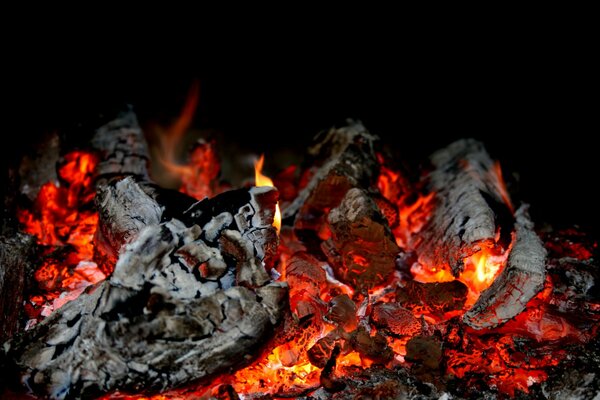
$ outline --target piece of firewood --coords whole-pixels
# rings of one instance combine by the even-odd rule
[[[402,286],[397,288],[396,293],[396,301],[405,308],[409,309],[416,315],[427,314],[431,314],[440,318],[447,312],[457,310],[462,310],[466,300],[468,292],[467,286],[462,282],[457,280],[446,282],[438,282],[424,283],[411,280],[407,280]]]
[[[24,292],[27,280],[32,272],[32,263],[36,247],[35,237],[18,232],[19,233],[12,233],[12,237],[0,236],[0,344],[9,338],[21,328],[19,322],[20,317],[23,310]]]
[[[98,187],[95,201],[99,216],[99,222],[95,237],[95,259],[101,265],[111,266],[102,270],[110,271],[115,264],[122,246],[134,240],[142,229],[149,225],[156,225],[160,223],[162,214],[162,207],[150,196],[146,192],[140,184],[134,181],[133,177],[129,176],[124,179],[107,183]]]
[[[367,189],[373,185],[378,175],[379,165],[376,159],[374,148],[374,143],[378,138],[368,132],[361,122],[347,120],[348,125],[337,129],[333,128],[315,139],[319,141],[308,150],[309,155],[308,160],[315,170],[306,186],[300,191],[292,203],[283,210],[282,215],[285,220],[296,215],[296,229],[314,229],[318,227],[325,217],[328,210],[338,205],[345,194],[350,188],[357,187]]]
[[[120,114],[113,120],[99,127],[96,131],[91,141],[92,147],[100,153],[100,162],[97,167],[97,182],[100,186],[112,178],[133,175],[140,181],[149,181],[147,166],[149,159],[147,145],[135,114],[131,109]]]
[[[370,289],[385,282],[395,269],[395,259],[400,251],[385,218],[375,203],[365,191],[354,188],[347,192],[340,205],[329,213],[328,219],[333,236],[322,247],[339,279],[350,284],[360,291],[364,289]]]
[[[435,194],[435,203],[432,215],[421,231],[412,238],[410,245],[417,252],[420,263],[426,267],[450,270],[456,277],[464,269],[464,259],[486,247],[494,247],[498,227],[505,228],[500,233],[506,237],[512,223],[508,197],[503,189],[500,178],[492,160],[481,143],[472,139],[462,139],[433,154],[430,158],[435,169],[428,176],[430,188]],[[504,220],[510,220],[509,226],[499,226],[505,224]]]
[[[527,212],[528,206],[522,205],[516,213],[515,233],[516,237],[508,258],[505,268],[488,289],[481,293],[480,297],[470,310],[463,315],[463,321],[468,325],[476,329],[492,328],[507,321],[522,312],[530,300],[543,289],[545,278],[545,262],[547,253],[542,242],[533,229],[533,224]]]
[[[270,240],[277,237],[272,225],[277,193],[274,188],[263,187],[239,190],[199,202],[186,213],[188,225],[174,219],[164,223],[143,228],[135,240],[125,246],[112,276],[61,308],[31,330],[15,338],[4,348],[15,382],[23,382],[34,394],[55,399],[89,397],[116,390],[136,392],[154,392],[178,386],[237,367],[252,358],[272,333],[287,307],[287,292],[285,284],[271,282],[262,264]]]

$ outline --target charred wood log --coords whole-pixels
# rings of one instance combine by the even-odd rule
[[[325,242],[323,249],[334,269],[337,277],[359,289],[368,289],[385,282],[395,269],[395,259],[400,251],[391,232],[386,220],[375,203],[366,192],[356,188],[348,191],[339,206],[329,213],[328,219],[333,236],[329,241]]]
[[[488,289],[481,293],[480,297],[470,310],[464,314],[463,321],[468,325],[476,329],[492,328],[507,321],[522,312],[530,300],[543,289],[545,278],[545,262],[547,253],[542,242],[533,229],[533,225],[527,212],[527,206],[522,206],[516,211],[515,236],[515,242],[510,252],[505,268]]]
[[[8,339],[19,330],[19,321],[23,307],[24,292],[27,285],[26,280],[33,271],[32,266],[36,246],[36,242],[34,237],[21,233],[16,233],[10,237],[0,236],[0,344]]]
[[[379,164],[377,162],[374,150],[374,143],[378,138],[369,133],[361,123],[348,120],[348,126],[337,129],[332,128],[322,135],[322,139],[309,149],[309,153],[311,164],[315,169],[308,183],[289,206],[283,210],[283,218],[287,219],[296,216],[296,221],[295,225],[297,229],[317,229],[328,210],[338,205],[347,191],[354,187],[367,189],[372,186],[378,175]]]
[[[272,225],[277,193],[273,188],[262,187],[236,191],[199,202],[186,213],[189,225],[176,220],[143,228],[121,255],[112,276],[55,312],[47,319],[6,346],[5,351],[13,370],[31,391],[39,395],[57,399],[88,397],[115,390],[151,392],[179,386],[236,367],[250,358],[265,341],[281,318],[286,307],[287,292],[284,284],[270,282],[262,264],[266,251],[276,234]]]
[[[95,259],[101,265],[111,266],[103,270],[110,271],[116,263],[122,246],[133,241],[144,227],[159,224],[161,220],[162,210],[158,203],[144,191],[141,185],[134,181],[133,177],[130,176],[124,179],[107,183],[98,187],[95,201],[99,216],[99,223],[95,237]]]
[[[146,143],[135,113],[130,110],[122,113],[116,118],[97,129],[92,139],[92,145],[100,154],[101,160],[97,168],[98,176],[97,181],[98,185],[103,185],[110,179],[132,175],[141,181],[149,181],[147,168],[149,158]]]
[[[409,280],[396,290],[396,301],[405,308],[409,309],[417,315],[429,313],[436,316],[441,317],[447,312],[457,310],[462,310],[466,300],[468,292],[467,286],[460,281],[456,280],[448,282],[423,283],[412,280]]]
[[[435,193],[435,208],[431,217],[424,227],[411,242],[411,246],[418,254],[420,263],[426,266],[448,269],[457,277],[464,267],[463,259],[486,247],[494,247],[497,229],[502,227],[501,234],[508,237],[511,222],[506,225],[505,220],[512,221],[508,198],[502,186],[500,178],[492,160],[481,143],[472,139],[462,139],[433,154],[431,158],[434,169],[428,177],[431,188]]]

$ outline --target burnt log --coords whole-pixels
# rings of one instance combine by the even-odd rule
[[[479,298],[472,308],[463,315],[463,321],[468,325],[476,329],[493,328],[507,321],[522,312],[529,301],[543,289],[546,274],[545,263],[547,253],[541,240],[533,229],[534,226],[527,212],[528,206],[521,206],[515,214],[516,218],[515,229],[515,241],[510,252],[505,268],[488,289],[482,292]]]
[[[313,169],[311,178],[294,200],[282,212],[283,219],[290,219],[295,216],[295,229],[318,229],[330,209],[337,206],[349,189],[356,187],[367,189],[371,187],[377,179],[379,168],[374,149],[374,143],[378,138],[368,132],[364,126],[359,122],[348,120],[348,125],[337,129],[333,128],[316,137],[317,143],[308,149],[308,160]]]
[[[412,280],[408,280],[400,287],[396,291],[396,302],[402,305],[402,307],[409,309],[417,315],[424,314],[430,314],[440,318],[447,312],[451,311],[462,310],[464,306],[468,293],[468,289],[466,285],[460,281],[456,280],[448,282],[422,283]]]
[[[435,205],[433,213],[423,229],[411,239],[410,246],[417,252],[419,261],[423,266],[448,269],[457,277],[464,268],[464,259],[486,247],[491,248],[496,246],[496,235],[499,227],[504,238],[509,236],[512,220],[509,201],[497,169],[481,142],[470,139],[462,139],[433,154],[430,159],[435,169],[428,175],[430,188],[435,194]]]
[[[328,220],[333,236],[322,247],[339,279],[352,285],[359,290],[369,289],[385,282],[395,270],[395,259],[400,251],[385,218],[375,203],[365,191],[354,188],[347,192],[340,205],[329,213]]]
[[[0,343],[2,343],[11,337],[19,330],[20,326],[19,322],[23,309],[24,293],[27,286],[27,280],[33,272],[33,263],[36,246],[35,237],[18,232],[10,237],[0,236]]]
[[[97,167],[97,184],[102,185],[112,179],[133,176],[140,181],[150,181],[147,168],[149,159],[147,145],[135,114],[131,109],[120,114],[113,120],[99,127],[96,131],[91,141],[92,147],[100,153],[100,161]]]
[[[142,185],[129,176],[121,180],[109,182],[98,187],[95,201],[99,216],[99,222],[95,237],[95,260],[102,266],[108,266],[102,269],[109,272],[116,263],[121,249],[124,245],[133,241],[144,227],[151,225],[156,225],[160,223],[163,210],[160,206],[151,196],[147,194]]]
[[[273,188],[265,187],[234,191],[199,202],[186,212],[187,225],[176,219],[142,228],[133,242],[125,245],[111,278],[90,288],[78,298],[68,303],[32,329],[17,337],[5,346],[6,357],[17,381],[21,381],[35,394],[55,399],[89,397],[116,390],[135,392],[155,392],[183,385],[236,367],[249,360],[272,333],[286,309],[287,292],[285,284],[271,282],[263,266],[266,249],[277,236],[272,225],[277,193]]]

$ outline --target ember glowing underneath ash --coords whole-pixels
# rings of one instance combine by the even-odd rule
[[[537,235],[526,205],[512,205],[498,163],[494,163],[481,143],[470,139],[460,140],[432,155],[430,167],[419,182],[411,182],[378,147],[377,139],[357,121],[322,133],[308,150],[306,167],[291,166],[270,180],[261,173],[264,158],[257,163],[256,186],[227,191],[220,182],[215,142],[198,142],[186,166],[160,159],[183,180],[179,193],[157,187],[146,170],[147,152],[135,115],[129,111],[96,131],[92,149],[67,153],[58,167],[59,182],[44,184],[33,207],[19,211],[25,232],[35,236],[44,249],[35,277],[40,289],[27,302],[28,330],[4,346],[18,378],[34,394],[58,399],[88,396],[135,399],[222,398],[300,397],[333,398],[403,397],[411,393],[438,398],[446,394],[469,397],[486,390],[508,396],[539,390],[550,372],[569,356],[569,349],[597,341],[600,300],[592,294],[598,272],[591,259],[596,246],[571,233]]]

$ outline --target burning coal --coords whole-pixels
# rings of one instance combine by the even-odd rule
[[[599,271],[592,264],[597,245],[574,233],[536,235],[525,206],[513,207],[499,168],[479,142],[463,139],[432,155],[431,169],[423,173],[421,182],[411,182],[385,153],[377,152],[376,139],[359,122],[325,132],[308,152],[309,167],[291,166],[271,179],[261,173],[265,160],[262,155],[255,166],[255,188],[225,191],[219,180],[220,167],[214,142],[198,142],[184,165],[176,161],[177,142],[188,127],[198,100],[195,89],[157,160],[181,181],[180,194],[164,191],[139,174],[127,172],[133,163],[123,162],[107,183],[96,165],[114,153],[72,151],[64,157],[58,167],[59,181],[45,184],[31,208],[21,208],[18,216],[24,231],[36,237],[43,250],[34,276],[39,289],[26,301],[29,334],[8,346],[7,354],[30,390],[45,397],[72,398],[88,395],[130,399],[317,397],[322,398],[395,398],[407,393],[409,383],[432,397],[448,393],[469,398],[484,390],[501,396],[536,395],[555,367],[568,360],[569,351],[597,341],[600,299],[591,294]],[[91,354],[104,355],[98,335],[82,336],[91,322],[104,324],[115,335],[134,335],[149,348],[110,354],[125,361],[102,360],[90,368],[75,363],[64,370],[47,369],[50,362],[85,342]],[[130,136],[135,128],[116,124],[104,130]],[[186,347],[165,364],[158,358],[170,357],[169,346]],[[204,364],[189,359],[201,357],[194,346],[212,354]],[[102,209],[112,201],[123,203],[124,211]],[[120,295],[89,301],[103,291]],[[79,331],[62,334],[53,331],[74,327]],[[104,313],[86,321],[99,307]],[[151,360],[143,357],[144,351],[155,352]],[[97,189],[104,195],[94,206]]]

